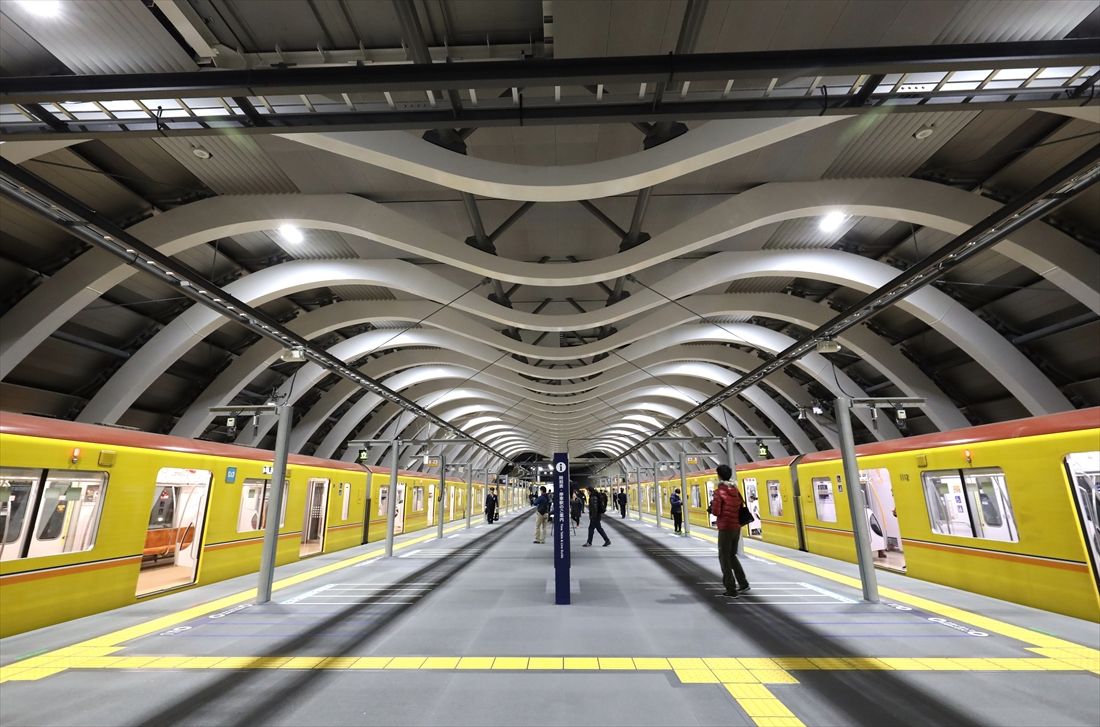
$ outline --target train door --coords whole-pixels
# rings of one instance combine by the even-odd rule
[[[1074,495],[1074,499],[1091,563],[1093,574],[1098,585],[1100,585],[1100,512],[1100,451],[1072,453],[1066,457],[1065,464]]]
[[[876,565],[901,572],[905,572],[905,562],[899,525],[889,471],[884,468],[860,470],[860,484],[867,507],[866,515],[873,556]]]
[[[759,492],[756,477],[747,477],[742,480],[744,488],[744,497],[747,506],[754,519],[749,525],[749,535],[758,537],[762,535],[762,525],[760,516]]]
[[[403,483],[399,483],[397,489],[396,511],[395,514],[394,533],[399,534],[403,532],[404,506],[406,490],[406,485]]]
[[[434,518],[435,514],[436,485],[432,484],[428,488],[427,517],[427,521],[429,525],[435,524]]]
[[[138,596],[191,584],[196,581],[204,530],[205,513],[212,476],[209,471],[177,468],[163,468],[158,472],[147,528],[136,592]]]
[[[449,493],[449,506],[448,511],[452,520],[455,518],[455,488],[453,485],[448,487]]]
[[[300,558],[316,554],[322,551],[327,512],[327,501],[328,479],[310,479],[307,486],[305,511],[300,548]]]
[[[709,508],[710,505],[713,500],[714,491],[716,487],[716,482],[713,480],[706,480],[706,500],[705,507]],[[716,518],[713,514],[709,514],[708,517],[709,526],[714,527],[716,523]]]

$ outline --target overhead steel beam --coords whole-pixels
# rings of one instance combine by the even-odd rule
[[[907,296],[941,278],[949,271],[1008,236],[1017,229],[1051,212],[1084,190],[1100,180],[1100,145],[1095,145],[1031,189],[1020,195],[936,251],[916,263],[884,285],[861,299],[763,364],[754,369],[621,454],[618,460],[639,450],[654,438],[661,436],[683,425],[794,362],[814,349],[818,342],[834,339],[847,330],[895,304]]]
[[[97,212],[14,163],[0,158],[0,194],[66,229],[77,238],[104,250],[172,287],[176,292],[263,337],[272,340],[287,349],[301,349],[308,360],[409,411],[458,436],[473,439],[479,447],[507,461],[501,453],[421,406],[330,354],[327,350],[289,329],[272,316],[234,297],[186,265],[157,251]]]
[[[1025,62],[1034,66],[1096,65],[1095,38],[1061,40],[974,44],[812,49],[808,50],[552,59],[540,58],[500,61],[340,67],[227,70],[188,72],[21,77],[2,78],[0,95],[6,103],[55,102],[81,100],[107,100],[275,94],[327,93],[332,91],[389,92],[442,89],[533,87],[594,84],[726,80],[734,76],[777,77],[901,73],[1019,67]]]

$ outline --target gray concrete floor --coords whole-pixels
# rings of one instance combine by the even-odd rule
[[[533,518],[523,515],[406,548],[395,559],[363,562],[279,591],[271,604],[199,615],[172,627],[125,642],[113,656],[338,657],[834,657],[942,657],[1022,659],[1038,657],[1022,640],[1002,635],[975,636],[944,625],[926,611],[860,602],[857,589],[751,555],[744,560],[754,591],[735,602],[723,597],[712,545],[633,521],[607,517],[611,547],[580,548],[584,531],[572,540],[572,605],[554,606],[552,544],[532,544]],[[1100,725],[1100,680],[1089,671],[791,671],[798,682],[768,688],[795,715],[787,722],[751,717],[721,684],[688,684],[674,671],[393,670],[72,668],[34,681],[8,681],[0,686],[0,725],[400,725],[776,725]],[[2,664],[29,653],[54,649],[233,593],[254,584],[252,576],[0,641]],[[1092,624],[882,573],[883,584],[1095,648],[1100,645],[1100,628]],[[749,547],[851,575],[855,566],[754,542]],[[359,548],[279,569],[279,578],[355,555]]]

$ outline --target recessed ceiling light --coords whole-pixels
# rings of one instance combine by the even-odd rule
[[[278,231],[283,240],[292,244],[299,244],[304,241],[304,236],[300,229],[290,224],[285,224],[279,227]]]
[[[36,16],[46,18],[57,17],[61,11],[61,5],[60,0],[20,0],[20,3],[26,11]]]
[[[212,153],[205,149],[201,147],[192,147],[192,154],[200,159],[207,160],[213,157]]]
[[[929,126],[924,126],[919,129],[912,135],[915,140],[924,140],[933,135],[935,131],[934,126],[928,125]]]
[[[829,233],[837,230],[842,225],[847,216],[841,211],[834,210],[825,215],[819,222],[819,229],[823,232]]]

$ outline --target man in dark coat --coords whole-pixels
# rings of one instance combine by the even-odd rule
[[[593,533],[598,531],[604,540],[603,547],[609,546],[611,541],[603,530],[601,522],[603,513],[606,511],[607,503],[607,495],[601,492],[597,492],[590,489],[588,498],[589,506],[589,525],[587,542],[581,547],[591,547],[592,543]]]
[[[494,488],[490,488],[486,494],[484,511],[485,513],[487,523],[491,525],[494,521],[498,502],[498,498]]]

